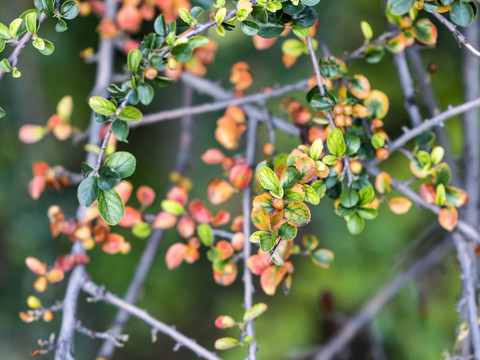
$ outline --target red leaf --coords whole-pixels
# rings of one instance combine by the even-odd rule
[[[28,187],[28,191],[31,197],[36,200],[40,197],[44,190],[45,189],[46,181],[44,177],[36,176],[29,183]]]
[[[230,221],[230,213],[226,211],[223,210],[218,212],[212,221],[212,226],[217,227],[219,227],[226,224]]]
[[[189,217],[183,217],[178,221],[177,228],[177,229],[179,233],[183,238],[187,239],[194,235],[195,233],[195,224],[193,220]]]
[[[208,186],[208,197],[210,202],[215,205],[223,203],[231,197],[233,193],[233,188],[229,183],[224,180],[220,179],[213,179]]]
[[[229,263],[225,265],[221,271],[214,270],[213,272],[214,278],[217,284],[225,286],[227,286],[231,284],[235,281],[237,274],[237,267],[235,263],[233,262],[229,262]]]
[[[189,203],[188,210],[193,219],[198,223],[209,223],[212,219],[212,215],[210,211],[203,207],[203,205],[202,201],[197,199],[198,200],[193,200]]]
[[[133,187],[131,183],[125,180],[122,180],[115,188],[115,189],[121,198],[125,205],[127,203],[131,195],[131,194]]]
[[[232,245],[235,250],[238,251],[242,250],[244,245],[244,235],[242,232],[239,232],[235,233],[231,240]]]
[[[235,325],[235,321],[230,316],[226,316],[225,315],[221,316],[218,316],[216,320],[215,321],[215,326],[218,328],[223,329],[232,327]]]
[[[228,241],[222,240],[223,241],[219,241],[216,245],[216,249],[217,248],[219,252],[219,256],[220,260],[225,260],[229,258],[233,255],[234,251],[233,247],[232,246]]]
[[[420,187],[419,191],[422,198],[424,200],[428,203],[433,204],[431,203],[435,203],[436,197],[436,190],[433,184],[428,182],[427,183],[423,183]]]
[[[185,256],[187,252],[187,245],[182,243],[174,243],[168,250],[165,258],[167,267],[171,270],[177,268],[182,262],[185,258]]]
[[[171,228],[176,224],[177,220],[177,216],[173,214],[169,213],[165,211],[161,211],[156,217],[153,224],[153,227],[156,228],[166,229]]]
[[[137,191],[136,195],[139,202],[142,206],[143,207],[147,207],[151,205],[154,201],[155,197],[155,193],[154,190],[149,187],[145,186],[142,186],[137,189]]]
[[[221,150],[215,149],[208,149],[202,156],[202,161],[203,161],[207,164],[220,164],[225,158],[225,156]]]
[[[232,223],[231,230],[235,232],[242,231],[243,229],[243,216],[241,215],[239,215],[235,217]]]
[[[254,255],[247,259],[247,265],[251,272],[256,275],[261,275],[264,270],[269,266],[270,266],[269,260],[270,256],[268,252],[261,252],[260,249],[258,254]]]
[[[247,164],[243,163],[244,164],[237,164],[230,170],[229,175],[229,179],[233,186],[234,186],[238,189],[243,189],[249,184],[252,177],[252,171],[251,167]]]
[[[188,198],[188,194],[186,189],[180,186],[175,186],[168,192],[167,197],[168,198],[166,199],[175,201],[179,203],[183,206],[187,205]]]
[[[142,217],[141,213],[137,210],[129,206],[125,206],[125,209],[124,216],[118,225],[128,228],[135,226],[142,222]]]
[[[276,267],[278,266],[270,266],[261,274],[260,283],[263,290],[267,295],[274,295],[277,287],[281,282],[287,273],[287,266]]]
[[[444,228],[449,231],[452,231],[455,227],[457,223],[458,218],[458,214],[457,210],[453,207],[448,207],[450,208],[443,208],[440,212],[438,216],[438,218],[440,225]]]

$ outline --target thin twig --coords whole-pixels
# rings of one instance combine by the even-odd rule
[[[10,56],[8,57],[8,61],[11,67],[15,68],[18,61],[18,58],[21,52],[22,52],[26,45],[32,37],[32,35],[28,32],[26,32],[26,33],[19,42],[18,42]],[[44,22],[47,17],[47,15],[42,12],[38,18],[39,26]],[[0,69],[0,79],[2,78],[4,74],[4,70]]]
[[[308,351],[308,353],[292,357],[296,360],[311,358],[314,353],[313,360],[331,360],[343,349],[351,342],[362,328],[371,321],[374,317],[389,300],[413,279],[441,261],[452,249],[452,243],[450,239],[446,238],[429,251],[426,255],[419,259],[411,266],[406,270],[391,280],[385,285],[366,303],[364,307],[351,318],[341,329],[336,335],[323,346],[313,351]]]
[[[453,35],[456,39],[460,46],[462,44],[470,51],[475,55],[480,57],[480,51],[479,51],[467,41],[466,37],[459,31],[455,25],[440,14],[433,11],[432,15],[444,25]]]
[[[398,35],[399,31],[390,31],[382,34],[376,39],[374,41],[367,43],[365,43],[354,51],[343,56],[342,61],[347,62],[353,59],[362,58],[364,53],[368,47],[377,45],[381,44],[387,39],[390,37],[394,37],[394,36]]]
[[[122,343],[128,341],[129,336],[125,334],[114,335],[108,332],[99,332],[91,330],[82,325],[80,321],[77,321],[75,325],[75,329],[79,332],[88,336],[93,339],[97,338],[98,339],[103,339],[111,343],[117,347],[122,347],[125,345]]]
[[[125,301],[111,293],[105,290],[91,281],[86,281],[83,285],[83,291],[84,291],[94,297],[93,301],[102,301],[124,310],[133,316],[143,321],[151,326],[156,330],[170,337],[183,346],[189,349],[199,356],[206,359],[213,360],[222,360],[217,355],[209,351],[200,345],[194,340],[187,337],[178,331],[174,327],[169,326],[149,315],[146,311],[141,309],[136,306]]]

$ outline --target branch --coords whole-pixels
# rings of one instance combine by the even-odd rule
[[[462,43],[469,51],[476,55],[480,57],[480,51],[479,51],[467,41],[466,37],[459,31],[455,25],[440,14],[433,11],[432,15],[448,29],[453,35],[456,39],[460,46]]]
[[[98,301],[100,300],[119,308],[125,311],[131,315],[145,322],[151,326],[156,330],[172,338],[179,344],[189,349],[199,356],[206,359],[213,360],[222,360],[217,355],[204,348],[193,340],[180,333],[173,327],[169,326],[153,317],[143,310],[125,301],[111,293],[105,290],[91,281],[88,281],[83,284],[83,291],[94,297],[93,301]]]
[[[83,326],[79,320],[75,325],[75,329],[79,332],[88,336],[93,339],[97,338],[100,339],[104,339],[118,347],[122,347],[125,345],[122,343],[128,341],[129,336],[125,334],[114,335],[107,332],[97,332],[89,329]]]
[[[441,207],[433,204],[428,203],[416,192],[407,185],[399,181],[392,178],[392,187],[399,191],[409,198],[418,205],[428,209],[434,213],[438,215],[441,211]],[[475,228],[470,225],[463,220],[458,219],[456,228],[464,235],[477,243],[480,243],[480,235]],[[377,176],[381,171],[377,168],[370,164],[366,164],[366,168],[368,173],[372,176]]]
[[[149,241],[142,254],[136,269],[134,277],[131,282],[124,297],[124,301],[129,303],[134,304],[152,266],[163,237],[164,229],[155,229]],[[189,152],[191,140],[191,117],[187,116],[181,120],[181,128],[175,169],[179,173],[185,173]],[[119,335],[122,331],[129,318],[129,313],[121,309],[117,313],[113,324],[110,328],[109,333],[115,336]],[[105,340],[97,356],[99,358],[112,358],[115,351],[115,347],[113,343]],[[184,106],[192,105],[193,97],[192,89],[186,85],[184,93]]]
[[[25,47],[27,43],[28,43],[32,36],[28,31],[17,44],[15,48],[9,57],[8,56],[8,61],[11,67],[15,68],[18,61],[18,57]],[[42,12],[38,18],[39,26],[44,22],[47,17],[43,12]],[[0,79],[2,78],[5,72],[4,71],[0,69]]]
[[[343,350],[356,336],[363,327],[368,324],[389,300],[406,285],[413,279],[418,277],[421,274],[441,261],[452,249],[452,243],[450,239],[446,238],[429,251],[426,255],[419,259],[411,266],[406,270],[391,280],[385,285],[365,304],[363,308],[352,317],[341,329],[335,336],[319,349],[294,357],[297,360],[311,358],[313,352],[314,354],[313,360],[331,360]]]
[[[249,95],[237,98],[233,98],[233,94],[230,93],[223,89],[221,90],[228,95],[224,99],[216,102],[193,106],[188,106],[177,109],[162,111],[158,113],[144,116],[141,122],[138,122],[131,124],[131,128],[139,127],[166,120],[177,118],[184,116],[189,116],[221,110],[234,105],[238,106],[251,103],[260,103],[271,98],[280,96],[295,90],[305,90],[308,82],[308,78],[295,83],[283,86],[279,88],[268,91],[264,91]],[[185,83],[189,84],[191,82],[186,79]],[[190,78],[187,76],[183,76],[183,78]],[[194,88],[195,88],[195,85],[190,85]]]
[[[385,32],[376,39],[373,41],[368,43],[366,42],[361,46],[352,52],[343,56],[342,61],[347,62],[353,59],[361,58],[363,57],[363,53],[367,50],[367,48],[373,45],[378,45],[383,43],[387,38],[392,37],[393,37],[399,34],[399,32],[397,31],[388,31],[390,32]]]
[[[78,265],[72,271],[67,286],[66,294],[63,300],[63,312],[61,328],[59,333],[55,358],[57,360],[73,359],[73,346],[74,330],[76,318],[76,311],[79,293],[86,276],[84,265]],[[99,47],[99,58],[94,88],[92,93],[102,96],[107,96],[107,88],[110,83],[113,72],[114,50],[113,39],[101,39]],[[100,125],[96,121],[94,114],[92,113],[90,121],[89,134],[89,144],[100,144],[101,140],[99,135]],[[116,2],[113,0],[106,0],[106,18],[114,18],[116,13]],[[85,250],[80,242],[75,242],[71,250],[71,254],[85,253]],[[95,154],[88,153],[85,162],[91,166],[95,165]],[[81,219],[85,217],[85,206],[79,206],[77,210],[77,219]]]
[[[247,265],[247,261],[251,255],[251,244],[250,240],[251,230],[251,222],[250,218],[251,208],[251,194],[252,188],[251,183],[243,190],[242,202],[243,216],[243,226],[244,240],[243,256],[244,268],[243,278],[244,286],[244,305],[245,311],[249,310],[253,305],[253,298],[254,288],[252,278],[252,273]],[[255,154],[257,124],[257,120],[255,116],[252,116],[251,111],[247,110],[248,125],[247,128],[246,155],[246,163],[254,168]],[[251,360],[256,360],[256,355],[258,348],[257,342],[255,338],[254,325],[253,319],[246,324],[245,333],[246,336],[250,336],[255,340],[249,345],[248,350],[249,354],[246,359]]]
[[[319,63],[317,58],[315,54],[315,51],[313,47],[312,40],[310,35],[307,35],[306,39],[307,41],[307,47],[311,57],[311,61],[313,66],[317,81],[319,92],[322,97],[325,97],[325,90],[323,86],[323,78],[319,67]],[[336,127],[334,123],[333,118],[330,112],[327,109],[326,114],[332,128]]]

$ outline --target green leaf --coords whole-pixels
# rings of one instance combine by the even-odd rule
[[[9,40],[13,37],[12,36],[7,26],[1,23],[0,24],[0,38],[2,39]]]
[[[269,251],[275,246],[276,240],[277,239],[276,232],[271,233],[265,232],[263,232],[259,238],[260,246],[261,250],[265,252]],[[269,235],[267,237],[266,233],[267,234]]]
[[[364,55],[365,55],[365,59],[367,63],[371,64],[375,64],[380,62],[383,58],[385,51],[383,46],[378,45],[376,46],[371,46],[367,48]]]
[[[125,106],[121,111],[119,115],[118,114],[118,119],[130,122],[134,122],[139,121],[141,120],[143,116],[141,112],[141,111],[134,107],[130,106]]]
[[[335,104],[330,101],[329,99],[318,94],[314,94],[311,98],[309,102],[312,107],[317,110],[326,110],[334,108]]]
[[[201,241],[205,246],[209,247],[213,246],[213,237],[212,228],[207,224],[200,224],[197,229],[197,233]]]
[[[137,237],[140,238],[147,238],[151,233],[151,229],[148,223],[144,222],[142,222],[132,227],[132,234]]]
[[[305,189],[305,194],[304,201],[312,204],[315,205],[319,204],[320,200],[320,198],[316,191],[310,186],[305,184],[302,184],[302,185]]]
[[[433,179],[434,185],[443,184],[444,186],[448,186],[451,180],[451,173],[450,169],[446,163],[441,163],[435,167],[432,174]]]
[[[255,22],[251,20],[246,20],[241,23],[241,29],[245,35],[250,36],[256,35],[258,33],[259,29],[259,25]]]
[[[124,205],[122,200],[117,192],[113,189],[106,191],[100,190],[97,201],[98,203],[98,210],[101,217],[110,225],[116,225],[123,218],[124,212]]]
[[[266,231],[257,231],[253,233],[252,233],[250,237],[250,242],[255,243],[260,243],[262,237],[271,237],[271,233]]]
[[[327,268],[331,265],[330,264],[334,259],[334,254],[330,250],[322,249],[317,249],[312,255],[312,260],[316,265],[321,267],[323,268]]]
[[[93,176],[85,179],[81,182],[77,190],[77,197],[80,204],[87,207],[91,205],[98,198],[99,194],[99,189],[97,185],[97,178]]]
[[[16,37],[24,20],[20,18],[17,18],[12,21],[9,26],[9,31],[12,37]]]
[[[79,12],[79,8],[78,7],[74,1],[67,1],[61,6],[60,11],[60,13],[63,18],[69,20],[73,19],[78,16]]]
[[[360,233],[363,231],[364,227],[364,220],[359,214],[355,213],[354,214],[350,216],[347,220],[347,228],[350,233],[355,235]]]
[[[284,41],[282,45],[282,53],[288,55],[296,57],[298,57],[303,54],[306,49],[306,45],[302,42],[296,39],[289,39],[285,41]]]
[[[323,151],[324,147],[322,139],[316,139],[312,144],[309,151],[309,154],[312,159],[315,160],[319,159]]]
[[[94,169],[86,163],[84,162],[82,162],[81,168],[82,174],[84,178],[87,178]]]
[[[377,133],[378,134],[374,134],[371,139],[372,146],[376,149],[383,147],[385,144],[385,138],[381,135]]]
[[[346,146],[346,153],[344,153],[348,156],[351,156],[357,153],[360,148],[361,144],[361,141],[359,137],[354,135],[348,134],[346,134],[344,138]]]
[[[341,156],[345,154],[346,150],[346,144],[341,130],[337,128],[334,128],[330,133],[327,139],[327,147],[332,155],[337,156]]]
[[[258,35],[263,38],[274,38],[278,36],[284,31],[285,27],[285,26],[282,22],[278,21],[279,22],[274,22],[260,23],[259,26],[259,30]]]
[[[265,166],[262,166],[258,171],[258,176],[260,183],[264,189],[272,191],[278,191],[281,187],[280,181],[279,180],[275,173],[269,167]]]
[[[47,56],[51,55],[54,51],[54,47],[53,43],[48,40],[44,39],[43,38],[44,43],[44,47],[43,50],[39,50],[43,55]]]
[[[369,204],[374,200],[375,194],[373,188],[369,186],[367,186],[363,188],[358,192],[359,199],[357,205],[360,207],[365,206]]]
[[[166,37],[167,35],[167,27],[164,15],[163,14],[159,16],[158,16],[154,23],[154,29],[156,33],[162,37]]]
[[[152,102],[154,95],[154,91],[151,85],[147,84],[142,84],[137,87],[138,94],[138,98],[140,102],[144,105],[148,105]]]
[[[222,338],[220,338],[215,341],[215,349],[220,350],[225,350],[234,347],[238,346],[240,344],[238,340],[234,338],[226,337]]]
[[[340,202],[344,207],[349,208],[353,207],[357,204],[359,200],[359,196],[356,190],[352,189],[348,189],[344,191],[343,191],[340,196]]]
[[[137,49],[134,49],[129,52],[127,59],[127,62],[128,68],[131,73],[136,74],[138,70],[140,63],[142,59],[142,55],[141,51]]]
[[[122,179],[130,176],[134,173],[136,166],[136,161],[135,157],[131,154],[127,152],[119,151],[121,152],[116,152],[109,156],[104,163],[104,165],[109,167],[115,170],[119,174]]]
[[[307,6],[313,6],[317,5],[320,1],[321,0],[300,0],[301,3]]]
[[[446,192],[445,185],[442,183],[440,183],[436,188],[436,197],[435,204],[441,206],[445,204],[446,198]]]
[[[280,179],[280,183],[283,189],[289,189],[295,185],[298,181],[300,178],[300,172],[293,166],[289,166],[284,169],[281,175]]]
[[[203,36],[193,36],[195,37],[191,37],[188,42],[188,46],[192,49],[193,49],[207,45],[209,42],[208,38],[207,38]]]
[[[25,19],[26,23],[26,27],[28,32],[32,35],[35,35],[37,30],[37,15],[35,12],[31,12],[27,14]]]
[[[98,172],[99,176],[99,177],[97,181],[97,184],[100,190],[104,190],[106,191],[111,189],[115,187],[121,180],[121,178],[118,172],[111,168],[107,166],[101,166]]]
[[[89,105],[91,109],[99,114],[106,116],[110,116],[114,115],[117,109],[115,105],[110,101],[104,98],[98,96],[94,96],[89,99]]]
[[[292,240],[296,237],[297,233],[297,228],[287,222],[285,222],[280,226],[278,234],[279,237],[285,240]]]
[[[360,215],[363,219],[370,220],[376,218],[378,214],[378,212],[376,209],[372,208],[368,208],[362,207],[364,208],[358,208],[357,211],[358,215]]]
[[[405,14],[413,7],[415,0],[388,0],[387,5],[388,8],[392,14],[397,15],[403,15]]]
[[[361,21],[361,25],[360,23],[362,33],[365,39],[365,40],[370,41],[370,40],[373,36],[373,32],[371,27],[368,22],[364,21]]]
[[[247,323],[248,322],[258,317],[265,312],[268,308],[266,304],[262,303],[257,303],[259,304],[256,304],[246,311],[243,318],[243,322]]]
[[[37,38],[33,40],[32,43],[33,46],[40,51],[43,51],[45,48],[45,42],[44,40],[40,38]]]
[[[0,118],[2,118],[6,116],[6,113],[4,109],[0,107]]]
[[[165,77],[158,76],[154,79],[154,83],[157,87],[161,88],[171,86],[175,81],[172,79]]]
[[[287,219],[288,223],[294,226],[299,227],[303,226],[310,222],[311,217],[309,208],[301,201],[292,201],[286,206],[284,215]]]
[[[129,132],[129,127],[128,123],[122,120],[118,119],[113,122],[112,126],[112,130],[114,135],[118,141],[122,141],[123,142],[128,143],[127,139]]]
[[[173,200],[162,200],[161,205],[162,209],[169,213],[176,215],[182,215],[185,211],[184,207],[179,203]]]
[[[43,12],[44,12],[49,16],[54,16],[55,14],[55,0],[42,0],[43,4]]]
[[[65,21],[61,19],[58,19],[55,28],[56,32],[64,32],[68,29],[67,25]]]
[[[474,9],[475,5],[473,4],[462,1],[457,1],[452,4],[450,12],[450,17],[453,22],[458,25],[463,27],[467,26],[474,20],[476,15]]]

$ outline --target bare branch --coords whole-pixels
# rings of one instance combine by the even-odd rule
[[[463,44],[469,51],[476,55],[480,57],[480,51],[479,51],[467,41],[466,37],[459,31],[455,25],[440,14],[435,12],[431,14],[444,25],[453,35],[459,44],[459,45]]]
[[[128,341],[129,336],[125,334],[114,335],[107,332],[99,332],[91,330],[83,326],[80,321],[77,321],[75,325],[75,329],[79,332],[88,336],[93,339],[97,338],[100,339],[104,339],[110,342],[115,346],[120,347],[124,346],[123,342]]]
[[[143,321],[151,326],[156,330],[170,337],[183,346],[189,349],[199,356],[206,359],[213,360],[222,360],[217,355],[209,351],[191,339],[180,333],[173,327],[169,326],[149,315],[146,311],[141,309],[136,306],[125,301],[111,293],[105,290],[91,281],[88,281],[83,284],[83,291],[84,291],[94,297],[93,301],[103,301],[127,312],[131,315]]]
[[[296,360],[311,358],[313,353],[315,353],[313,360],[331,360],[352,341],[361,329],[370,322],[386,303],[399,291],[412,280],[441,261],[453,248],[450,238],[446,238],[430,250],[426,255],[419,259],[411,266],[406,270],[391,280],[385,285],[366,303],[364,307],[351,318],[334,337],[323,346],[313,351],[308,351],[308,353],[292,357]]]

